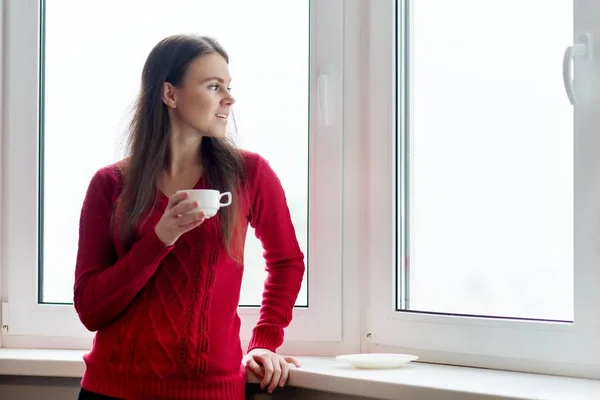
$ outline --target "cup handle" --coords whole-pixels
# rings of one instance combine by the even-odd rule
[[[231,192],[224,192],[220,194],[219,201],[220,207],[228,206],[231,205],[232,201],[232,197]],[[227,196],[228,198],[227,202],[226,203],[222,203],[221,201],[224,196]]]

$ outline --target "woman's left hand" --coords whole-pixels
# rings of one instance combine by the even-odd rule
[[[267,349],[255,348],[250,351],[246,356],[246,368],[250,370],[254,375],[261,379],[261,390],[268,386],[268,392],[272,393],[277,386],[283,387],[287,382],[289,375],[289,363],[293,364],[297,367],[300,367],[300,363],[293,357],[279,355]]]

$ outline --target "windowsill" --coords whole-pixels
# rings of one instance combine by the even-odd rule
[[[497,399],[600,399],[600,381],[481,369],[420,363],[412,363],[400,369],[382,370],[356,370],[329,357],[298,357],[303,367],[291,371],[289,383],[290,386],[334,393],[384,399],[397,398],[442,398],[447,399],[455,398]],[[87,351],[59,350],[0,349],[0,375],[42,376],[55,377],[81,377],[84,370],[82,356]],[[256,379],[249,374],[249,382],[256,383]]]

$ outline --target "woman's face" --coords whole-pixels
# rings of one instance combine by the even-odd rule
[[[227,62],[219,53],[211,53],[197,58],[190,63],[179,86],[175,87],[169,83],[165,83],[163,94],[163,100],[168,107],[172,125],[182,131],[193,130],[202,136],[219,137],[225,137],[226,129],[231,108],[235,101],[231,95],[229,86],[231,79]]]

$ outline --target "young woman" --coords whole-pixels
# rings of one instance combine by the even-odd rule
[[[229,86],[228,55],[217,42],[206,37],[176,35],[161,40],[150,53],[143,69],[141,88],[130,130],[130,155],[125,159],[97,171],[90,182],[81,213],[74,291],[74,305],[83,324],[96,333],[92,350],[85,356],[86,370],[81,383],[80,399],[244,399],[247,368],[261,379],[261,386],[270,392],[287,381],[290,362],[299,366],[296,359],[275,354],[283,339],[283,330],[290,322],[305,268],[303,254],[299,247],[281,183],[267,162],[257,154],[237,149],[226,140],[226,124],[234,102]],[[243,248],[249,223],[262,243],[268,273],[258,322],[252,333],[245,365],[239,336],[240,320],[237,312],[243,269]],[[232,192],[233,204],[219,210],[216,216],[208,219],[200,212],[193,212],[197,204],[181,189],[205,188]]]

